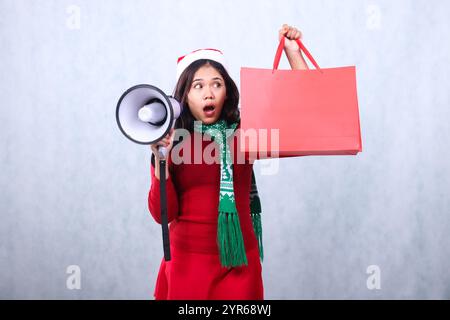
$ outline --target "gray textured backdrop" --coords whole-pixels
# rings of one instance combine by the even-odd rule
[[[450,298],[449,182],[450,46],[448,41],[450,2],[446,0],[250,1],[130,1],[0,0],[0,160],[0,298],[125,299],[151,299],[162,254],[161,228],[150,217],[147,207],[147,194],[150,187],[149,148],[133,144],[122,136],[115,122],[115,105],[123,90],[137,83],[151,83],[170,93],[175,83],[175,64],[178,56],[200,47],[217,47],[224,51],[233,77],[239,86],[239,67],[270,67],[277,44],[277,30],[285,22],[303,30],[305,43],[322,67],[356,65],[364,152],[355,157],[307,157],[282,160],[277,175],[262,175],[263,161],[255,165],[262,200],[265,254],[263,271],[266,299],[311,299]],[[69,290],[66,285],[70,264],[81,268],[81,290]],[[370,264],[378,266],[381,272],[381,289],[370,290],[366,283]],[[287,59],[283,58],[280,68],[288,68]]]

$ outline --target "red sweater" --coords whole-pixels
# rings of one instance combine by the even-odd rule
[[[220,161],[210,164],[204,163],[203,158],[201,164],[194,164],[193,160],[188,164],[173,164],[170,156],[168,162],[169,170],[169,177],[166,181],[167,193],[167,205],[171,245],[181,250],[190,252],[218,254],[217,240],[217,227],[220,179]],[[246,251],[253,249],[258,244],[254,233],[250,213],[250,202],[249,197],[251,185],[251,178],[253,165],[248,159],[248,155],[240,153],[239,156],[246,159],[244,164],[237,164],[237,159],[239,148],[239,140],[235,134],[235,142],[230,154],[234,160],[233,171],[234,190],[237,208]],[[161,223],[160,210],[160,187],[159,180],[155,177],[153,164],[151,167],[151,186],[148,198],[149,211],[157,223]],[[194,138],[180,142],[180,144],[190,143],[192,159],[194,156]],[[209,141],[202,141],[202,151],[210,144],[215,142]],[[201,134],[195,131],[194,135],[199,135],[201,140]],[[212,155],[218,157],[213,151]],[[180,152],[181,157],[184,152]]]

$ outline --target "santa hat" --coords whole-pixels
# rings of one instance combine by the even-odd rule
[[[225,67],[225,61],[222,51],[215,49],[208,48],[204,49],[199,49],[192,52],[186,55],[179,57],[177,62],[177,66],[176,83],[179,79],[184,70],[190,65],[197,60],[206,59],[215,61],[221,64]]]

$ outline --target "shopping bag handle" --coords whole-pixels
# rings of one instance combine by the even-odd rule
[[[279,64],[283,50],[285,41],[285,37],[283,36],[280,41],[275,57],[273,65],[273,71],[278,69]],[[315,67],[318,70],[322,72],[321,68],[319,66],[310,53],[299,39],[296,39],[296,41],[299,46],[300,50],[304,52],[308,58],[312,63]]]

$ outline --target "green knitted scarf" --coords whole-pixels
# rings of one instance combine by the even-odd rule
[[[211,136],[220,149],[220,167],[221,171],[218,214],[218,227],[217,240],[219,248],[221,265],[225,267],[233,267],[237,266],[248,265],[247,258],[234,195],[233,172],[233,167],[230,150],[227,140],[236,130],[237,122],[227,126],[226,120],[220,120],[215,123],[206,125],[196,121],[194,127],[195,131]],[[250,196],[250,212],[254,231],[258,242],[260,257],[263,261],[262,229],[261,224],[261,205],[257,190],[254,172],[252,171],[251,189]]]

